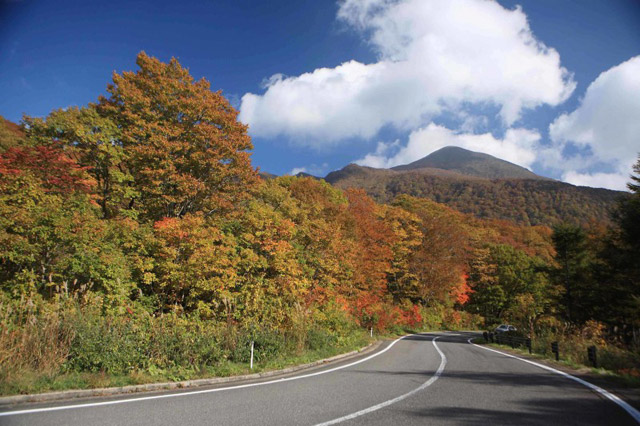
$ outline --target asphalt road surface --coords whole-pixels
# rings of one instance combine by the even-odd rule
[[[467,343],[472,333],[425,333],[386,343],[375,353],[317,369],[282,378],[213,387],[132,395],[99,399],[76,400],[57,404],[32,404],[0,410],[0,425],[305,425],[331,424],[354,425],[479,425],[633,425],[638,424],[630,414],[614,402],[580,383],[523,361]]]

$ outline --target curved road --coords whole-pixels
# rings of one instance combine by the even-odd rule
[[[471,333],[426,333],[407,337],[394,342],[388,342],[375,354],[282,378],[192,390],[163,392],[42,405],[31,405],[0,410],[0,425],[316,425],[320,424],[365,425],[475,425],[483,423],[487,425],[638,425],[633,417],[619,406],[592,390],[575,381],[512,357],[469,344],[467,339],[478,335]]]

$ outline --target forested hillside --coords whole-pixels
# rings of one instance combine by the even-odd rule
[[[377,203],[361,189],[341,189],[313,177],[261,177],[251,162],[252,142],[234,107],[205,80],[196,80],[174,59],[166,64],[141,52],[137,58],[138,71],[115,74],[105,96],[86,106],[55,110],[43,118],[25,116],[21,128],[0,121],[0,393],[14,393],[71,386],[97,386],[231,374],[247,367],[249,342],[254,340],[258,365],[312,352],[319,356],[355,348],[367,342],[368,331],[489,326],[508,319],[537,333],[541,325],[572,332],[594,321],[609,326],[618,344],[628,343],[639,327],[637,301],[638,189],[616,209],[612,229],[530,226],[502,220],[482,219],[425,198],[412,185],[420,179],[442,189],[443,177],[419,174],[405,182],[394,177],[415,175],[348,166],[343,182],[371,183],[364,187],[386,204]],[[606,201],[599,206],[583,191],[555,182],[535,181],[548,191],[537,192],[532,180],[515,183],[477,179],[449,183],[451,200],[469,201],[476,216],[520,218],[520,222],[550,223],[575,214],[582,220],[605,218]],[[592,192],[605,199],[613,193]]]
[[[550,226],[564,221],[580,224],[588,224],[594,222],[608,222],[611,211],[620,197],[626,196],[624,192],[585,187],[577,187],[563,182],[540,179],[489,179],[464,175],[448,170],[427,168],[412,170],[390,170],[369,168],[351,164],[343,169],[327,175],[325,180],[340,188],[362,188],[378,202],[388,203],[401,194],[427,198],[447,205],[459,211],[472,214],[479,218],[504,219],[527,225],[545,225]]]
[[[459,147],[449,146],[440,149],[423,158],[408,164],[393,167],[392,170],[401,171],[423,169],[425,168],[447,170],[468,176],[482,177],[492,179],[508,178],[523,179],[548,179],[537,175],[525,168],[487,154],[470,151]]]

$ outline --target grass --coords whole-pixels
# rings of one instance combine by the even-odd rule
[[[31,394],[55,391],[101,388],[199,379],[235,376],[283,369],[292,366],[306,364],[363,348],[377,340],[396,338],[402,335],[419,332],[412,329],[398,329],[375,335],[372,339],[367,332],[362,332],[343,340],[342,344],[336,346],[330,345],[315,349],[305,349],[292,353],[282,353],[270,359],[260,362],[255,362],[252,371],[247,361],[242,363],[229,361],[220,362],[212,366],[205,366],[200,369],[180,367],[168,369],[150,368],[145,371],[141,370],[134,370],[127,374],[110,374],[103,372],[88,372],[66,371],[44,372],[31,369],[24,369],[18,374],[12,374],[9,380],[0,381],[0,395],[5,396],[20,394]]]
[[[9,379],[0,382],[0,395],[30,394],[54,391],[116,387],[152,383],[235,376],[281,369],[296,365],[305,364],[360,349],[375,341],[362,332],[358,338],[348,339],[345,344],[338,346],[328,346],[313,350],[308,349],[292,353],[283,353],[271,359],[254,363],[254,369],[250,369],[249,363],[242,363],[227,361],[220,362],[212,366],[205,366],[198,369],[180,366],[168,369],[150,368],[146,371],[138,370],[132,371],[128,374],[110,374],[103,372],[85,372],[67,371],[45,372],[28,369],[21,370],[19,374],[12,374]]]

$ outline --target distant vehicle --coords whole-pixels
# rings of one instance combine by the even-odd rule
[[[494,331],[496,333],[513,332],[517,331],[517,328],[511,325],[503,324],[495,328]]]

